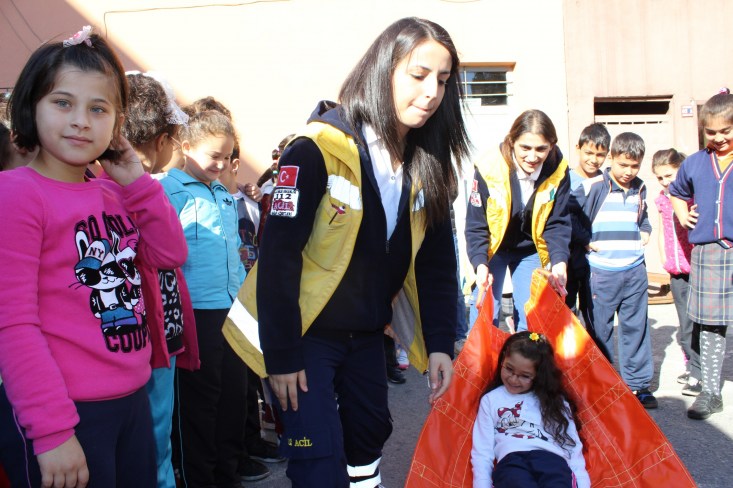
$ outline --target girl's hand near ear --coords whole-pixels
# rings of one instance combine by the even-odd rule
[[[136,180],[145,173],[143,166],[137,154],[127,139],[120,136],[114,139],[110,145],[110,149],[114,152],[116,157],[109,159],[100,158],[99,161],[107,175],[116,182],[122,186],[127,186]]]
[[[41,473],[41,487],[46,488],[83,488],[87,486],[89,479],[89,473],[84,453],[76,437],[72,436],[65,442],[53,449],[38,455],[37,459]]]

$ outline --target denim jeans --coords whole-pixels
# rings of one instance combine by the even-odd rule
[[[512,281],[514,307],[513,316],[516,331],[527,330],[526,314],[523,306],[529,301],[532,272],[536,269],[542,267],[537,253],[527,255],[526,252],[518,252],[511,250],[502,250],[493,256],[489,264],[489,270],[493,277],[492,293],[493,297],[494,315],[493,322],[495,326],[499,327],[499,321],[503,288],[507,267],[509,270]],[[478,290],[477,286],[472,296],[469,322],[472,326],[478,315],[475,305]]]

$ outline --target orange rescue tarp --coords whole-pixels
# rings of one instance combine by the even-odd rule
[[[544,272],[537,270],[533,276],[531,298],[526,307],[529,330],[544,333],[554,346],[558,363],[565,375],[567,389],[577,404],[585,457],[593,488],[633,487],[638,488],[668,486],[683,488],[696,486],[689,473],[662,432],[621,379],[562,300],[549,286]],[[493,374],[499,351],[507,334],[492,326],[491,300],[487,299],[461,353],[454,363],[455,373],[450,389],[434,406],[427,418],[417,444],[405,488],[464,488],[473,486],[470,459],[472,429],[481,396]]]

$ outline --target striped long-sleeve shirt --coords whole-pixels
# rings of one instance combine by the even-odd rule
[[[602,175],[584,181],[573,193],[574,204],[579,206],[591,222],[591,241],[599,251],[590,253],[588,257],[591,266],[602,269],[618,271],[635,267],[644,262],[644,253],[641,232],[652,232],[645,201],[646,189],[642,180],[635,177],[627,191],[614,182],[607,169]]]

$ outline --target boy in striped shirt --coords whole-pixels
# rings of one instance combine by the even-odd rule
[[[644,258],[644,247],[648,242],[651,230],[645,201],[646,189],[642,180],[637,177],[645,151],[644,141],[636,134],[627,132],[619,135],[613,140],[610,150],[611,165],[599,176],[585,180],[574,192],[570,205],[580,207],[572,210],[580,210],[587,216],[591,226],[588,258],[591,269],[591,289],[593,300],[592,319],[596,342],[608,359],[613,363],[614,341],[614,317],[618,314],[618,343],[620,375],[645,408],[657,408],[657,400],[649,390],[654,369],[648,321],[648,280]]]

